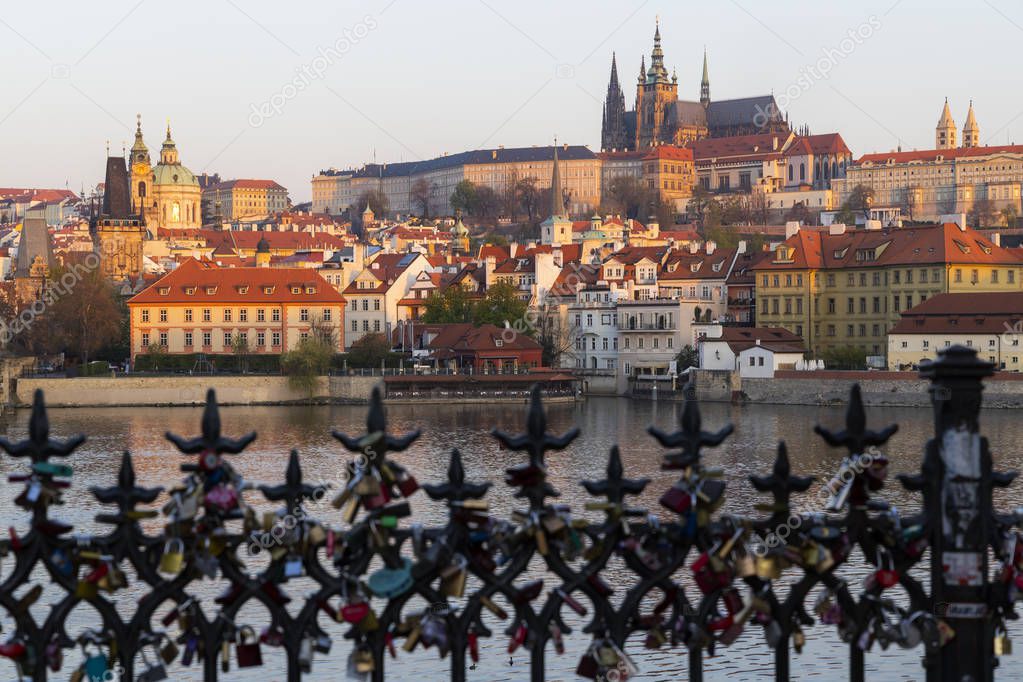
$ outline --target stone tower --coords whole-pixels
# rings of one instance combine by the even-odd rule
[[[962,137],[962,147],[967,148],[976,147],[980,146],[980,130],[975,117],[972,100],[971,100],[965,124],[964,125]]]
[[[957,147],[956,136],[956,125],[950,111],[948,99],[946,98],[942,114],[936,128],[935,148],[940,150],[945,149],[953,149]]]
[[[557,141],[555,141],[553,152],[553,164],[551,186],[551,197],[550,216],[541,223],[541,243],[555,245],[572,244],[572,231],[573,225],[565,205],[559,165]]]
[[[104,194],[102,208],[98,217],[94,217],[90,228],[95,252],[99,255],[101,272],[110,280],[137,279],[143,270],[143,245],[145,230],[142,218],[132,207],[133,190],[124,157],[107,158]]]
[[[666,114],[678,99],[677,78],[669,77],[665,64],[658,21],[656,28],[650,66],[637,85],[636,112],[636,135],[635,148],[640,149],[672,141],[672,127],[666,119]]]
[[[450,251],[453,256],[463,256],[468,255],[470,244],[469,231],[464,224],[462,220],[461,210],[456,210],[456,221],[451,230],[451,234]]]
[[[51,274],[56,265],[53,253],[51,238],[43,210],[28,210],[24,217],[13,275],[17,307],[21,309],[43,299],[46,293]]]
[[[625,150],[631,147],[632,140],[628,139],[625,120],[625,104],[624,95],[619,80],[616,62],[616,57],[613,53],[609,84],[604,106],[602,125],[601,148],[606,151],[615,150]]]

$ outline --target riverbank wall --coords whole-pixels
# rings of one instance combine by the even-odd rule
[[[910,372],[826,371],[812,372],[778,371],[773,378],[740,378],[737,372],[710,370],[697,370],[695,379],[696,395],[700,400],[716,402],[755,403],[824,406],[846,404],[852,386],[859,383],[864,403],[871,406],[899,406],[928,407],[932,405],[929,391],[931,383]],[[985,408],[1023,408],[1023,375],[1002,372],[984,381],[983,404]]]
[[[215,387],[219,404],[263,405],[338,402],[362,403],[367,401],[373,387],[381,378],[370,376],[343,376],[319,377],[312,391],[297,391],[290,386],[285,376],[172,376],[59,378],[18,378],[8,402],[16,406],[30,406],[35,389],[43,389],[48,406],[59,407],[172,406],[202,405],[205,401],[208,388]]]

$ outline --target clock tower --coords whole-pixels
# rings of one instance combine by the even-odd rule
[[[137,114],[137,128],[130,156],[131,193],[134,212],[146,220],[154,215],[156,203],[152,190],[154,175],[148,150],[143,140],[141,129],[141,115]]]

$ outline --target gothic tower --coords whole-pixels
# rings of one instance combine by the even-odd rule
[[[701,84],[701,90],[700,101],[705,109],[710,105],[710,86],[708,64],[707,52],[705,47],[704,53],[703,70]]]
[[[619,81],[615,55],[613,53],[609,84],[604,106],[602,125],[601,144],[602,150],[627,150],[631,145],[631,140],[628,139],[625,121],[625,104],[624,95]]]
[[[104,193],[101,214],[93,218],[90,230],[92,234],[94,250],[100,258],[100,270],[107,278],[117,281],[128,279],[136,280],[143,271],[143,245],[145,229],[142,219],[132,207],[133,189],[130,176],[123,157],[117,156],[107,158]]]
[[[967,148],[980,146],[980,131],[975,116],[971,99],[967,118],[963,129],[962,140],[962,147]]]
[[[636,150],[660,144],[672,142],[672,127],[666,117],[668,110],[678,100],[677,89],[677,78],[669,78],[668,72],[664,64],[664,56],[658,22],[656,27],[650,67],[642,77],[637,87],[636,116]]]
[[[945,149],[953,149],[957,147],[956,138],[956,126],[951,114],[947,98],[946,98],[942,114],[936,128],[935,148],[940,150]]]
[[[572,243],[572,232],[573,224],[565,204],[559,164],[557,140],[553,149],[553,164],[551,184],[551,196],[550,216],[541,223],[541,244],[559,245]]]

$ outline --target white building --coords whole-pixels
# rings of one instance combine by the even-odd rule
[[[703,369],[737,371],[742,378],[773,377],[777,370],[794,369],[797,362],[803,358],[806,349],[801,338],[782,328],[734,327],[720,327],[718,337],[705,336],[698,340],[699,366]]]

